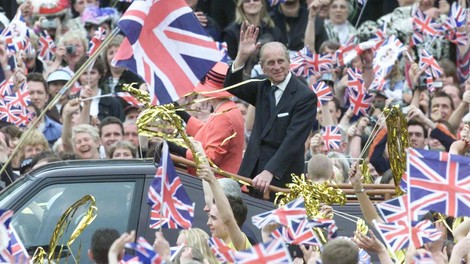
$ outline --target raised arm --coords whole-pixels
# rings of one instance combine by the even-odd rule
[[[359,202],[361,210],[365,219],[368,224],[373,226],[373,220],[375,220],[379,223],[383,223],[383,221],[378,214],[374,206],[365,191],[362,185],[361,180],[362,175],[359,167],[359,163],[354,163],[349,172],[349,178],[354,190],[355,190],[357,198]]]
[[[241,250],[245,249],[246,245],[246,237],[243,233],[238,225],[232,210],[230,204],[214,174],[211,170],[208,162],[205,157],[203,163],[197,172],[198,176],[204,181],[208,183],[213,196],[213,198],[221,219],[227,229],[228,234],[231,242],[232,242],[236,249]],[[193,145],[198,153],[204,155],[203,149],[200,143],[198,141],[197,143],[193,142]]]
[[[261,43],[256,41],[259,34],[259,29],[253,25],[249,25],[246,20],[242,25],[240,32],[240,40],[237,55],[233,63],[233,68],[238,69],[244,66],[246,62],[250,59],[251,56],[255,54],[260,47]]]

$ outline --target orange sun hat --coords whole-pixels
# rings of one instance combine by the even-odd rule
[[[229,66],[225,63],[221,62],[217,62],[215,65],[206,75],[203,82],[200,82],[196,87],[194,91],[206,97],[213,97],[217,98],[228,97],[233,97],[233,95],[226,91],[217,91],[223,89],[225,77]]]

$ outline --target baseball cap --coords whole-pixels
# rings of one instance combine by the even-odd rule
[[[57,70],[53,72],[47,77],[47,83],[49,83],[55,81],[67,81],[71,80],[71,75],[67,72],[63,70]]]

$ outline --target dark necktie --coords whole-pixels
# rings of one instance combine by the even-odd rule
[[[272,85],[269,93],[270,97],[270,112],[272,113],[274,111],[276,104],[276,102],[275,93],[278,88],[277,86],[273,85],[273,87]]]

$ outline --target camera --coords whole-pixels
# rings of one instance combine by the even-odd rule
[[[57,28],[57,20],[56,22],[55,18],[44,18],[46,19],[42,19],[41,24],[41,28],[46,29],[53,29]]]
[[[427,83],[426,81],[427,77],[424,73],[423,75],[419,76],[419,83],[418,88],[419,90],[423,90],[427,89]],[[431,85],[436,89],[439,89],[443,87],[443,82],[441,81],[433,81]]]
[[[76,49],[77,48],[73,45],[69,45],[71,46],[66,46],[66,52],[67,54],[71,54],[75,53]]]

